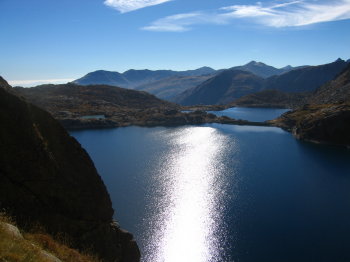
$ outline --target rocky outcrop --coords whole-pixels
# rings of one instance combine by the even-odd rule
[[[326,104],[324,105],[306,105],[303,107],[294,111],[288,112],[284,114],[279,118],[269,122],[272,124],[283,128],[293,133],[296,138],[307,141],[319,143],[323,143],[350,146],[350,104]]]
[[[106,261],[139,261],[140,255],[137,246],[130,233],[120,230],[112,220],[113,212],[111,201],[105,186],[88,155],[76,140],[70,136],[60,124],[47,112],[29,103],[8,91],[9,87],[5,80],[1,79],[0,84],[0,193],[0,208],[5,209],[10,215],[14,216],[18,224],[25,228],[38,224],[44,227],[49,233],[62,235],[69,239],[72,247],[93,252]]]

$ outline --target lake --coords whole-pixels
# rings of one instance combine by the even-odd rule
[[[278,128],[208,124],[202,126],[164,127],[131,127],[111,129],[75,131],[71,133],[84,147],[91,156],[109,191],[115,210],[115,217],[122,227],[133,233],[141,249],[143,262],[213,262],[220,261],[251,262],[270,262],[350,261],[350,151],[342,148],[305,143],[296,140],[288,133]]]
[[[237,107],[233,107],[225,110],[219,111],[208,111],[208,113],[212,113],[218,116],[227,116],[235,119],[239,119],[251,121],[261,122],[274,119],[278,117],[282,114],[290,110],[291,109],[286,109],[264,108],[251,108]]]

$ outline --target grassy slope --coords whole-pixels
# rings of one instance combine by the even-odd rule
[[[40,231],[27,233],[18,234],[11,233],[7,228],[14,223],[12,219],[0,212],[0,262],[17,262],[21,261],[32,262],[49,262],[53,261],[72,262],[100,262],[97,258],[87,254],[82,254],[75,250],[70,248],[61,241],[56,240],[48,234]],[[16,231],[16,227],[12,229]]]

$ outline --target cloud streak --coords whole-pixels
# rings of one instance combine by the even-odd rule
[[[286,27],[297,27],[319,23],[326,22],[350,19],[350,0],[336,0],[319,2],[313,1],[299,0],[270,5],[263,5],[259,2],[254,5],[234,5],[221,8],[211,12],[198,11],[198,12],[179,14],[162,18],[153,22],[149,25],[142,28],[143,30],[156,31],[160,31],[181,32],[191,30],[194,25],[209,24],[227,24],[236,22],[240,20],[269,27],[279,28]]]
[[[172,1],[170,0],[104,0],[104,4],[108,6],[118,10],[119,12],[124,13],[129,12],[146,7],[157,5],[167,2]]]

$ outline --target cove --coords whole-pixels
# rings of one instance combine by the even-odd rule
[[[232,261],[350,261],[350,150],[335,147],[305,143],[296,140],[288,133],[278,128],[208,124],[199,126],[143,128],[133,126],[125,128],[75,131],[71,133],[83,146],[91,156],[109,191],[116,212],[115,217],[122,227],[133,233],[142,251],[142,262],[175,261],[191,262]]]
[[[278,117],[282,114],[290,110],[291,109],[287,109],[265,108],[253,108],[237,107],[234,107],[219,111],[208,111],[208,113],[212,113],[218,116],[227,116],[235,119],[239,119],[251,121],[261,122],[274,119]]]

